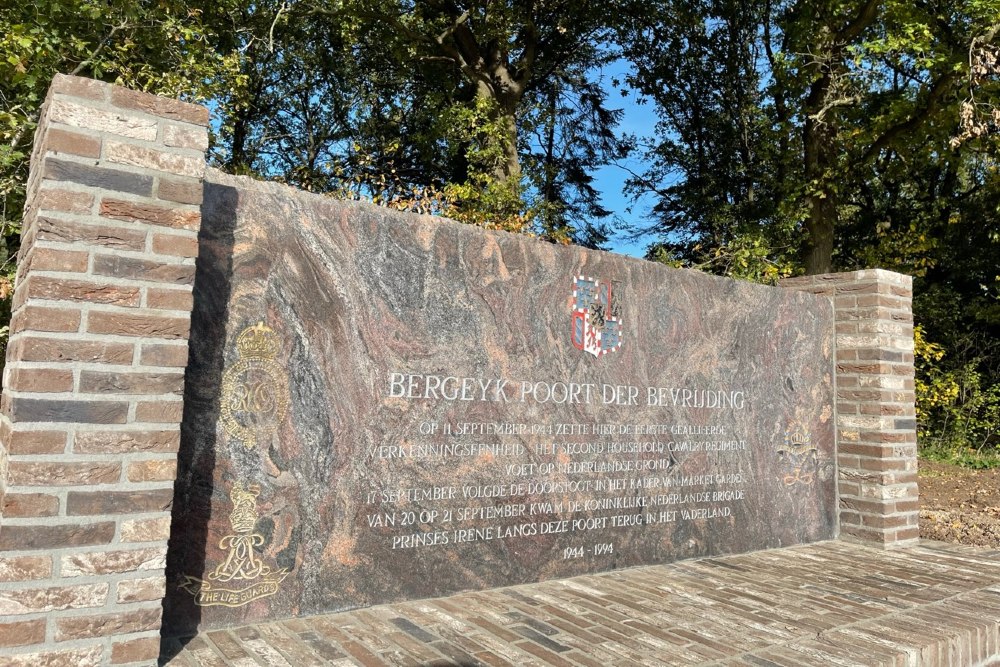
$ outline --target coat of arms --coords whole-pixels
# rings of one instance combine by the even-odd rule
[[[261,490],[254,485],[246,486],[237,481],[232,487],[230,493],[233,509],[229,516],[233,533],[222,537],[218,547],[227,554],[225,561],[217,566],[204,580],[186,574],[179,586],[195,596],[195,604],[202,606],[216,606],[239,607],[258,599],[273,595],[278,592],[280,583],[290,571],[286,569],[275,569],[265,564],[255,551],[265,543],[264,536],[254,531],[258,520],[257,498]]]
[[[582,275],[574,278],[571,338],[573,344],[576,348],[598,357],[617,350],[622,346],[623,328],[619,308],[612,304],[612,283],[599,281]]]

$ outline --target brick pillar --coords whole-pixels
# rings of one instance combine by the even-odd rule
[[[912,281],[909,276],[875,269],[846,273],[799,277],[782,281],[781,286],[831,297],[834,305],[836,324],[836,374],[840,519],[841,537],[889,547],[913,543],[918,537],[918,493],[913,350]]]
[[[208,115],[205,108],[76,77],[56,76],[42,110],[32,161],[0,414],[0,665],[59,665],[156,664],[165,563],[176,462],[204,170]]]

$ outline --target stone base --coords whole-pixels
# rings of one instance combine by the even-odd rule
[[[709,664],[716,665],[987,665],[1000,654],[1000,567],[995,553],[929,541],[890,553],[841,542],[827,543],[635,569],[425,601],[387,605],[363,610],[211,632],[193,638],[181,651],[179,641],[166,646],[171,667],[197,667],[264,660],[268,664],[360,663],[366,665],[461,663],[499,665]]]

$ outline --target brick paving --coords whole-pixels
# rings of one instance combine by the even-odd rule
[[[1000,552],[926,541],[903,549],[883,551],[836,540],[812,545],[624,570],[486,591],[461,593],[447,598],[399,603],[352,611],[207,632],[185,642],[165,641],[162,662],[172,667],[433,666],[448,665],[594,667],[645,665],[732,665],[775,666],[810,665],[993,665],[1000,656]]]

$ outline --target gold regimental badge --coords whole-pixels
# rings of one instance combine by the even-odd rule
[[[242,442],[246,448],[251,449],[263,438],[268,437],[276,431],[287,412],[288,402],[288,387],[285,373],[275,360],[280,345],[277,336],[271,328],[261,322],[243,330],[237,338],[236,343],[239,360],[225,371],[222,380],[220,419],[226,432],[233,438]]]
[[[778,454],[783,473],[782,481],[787,487],[799,484],[808,485],[812,484],[819,471],[819,460],[817,447],[812,446],[810,433],[802,425],[793,423],[785,433],[783,444],[778,446]]]
[[[186,575],[180,587],[195,596],[195,603],[200,606],[216,606],[239,607],[261,598],[275,594],[279,589],[279,584],[290,571],[286,569],[276,570],[265,564],[254,549],[263,545],[265,538],[254,530],[258,517],[256,502],[260,490],[255,484],[245,488],[241,482],[233,484],[230,495],[233,505],[229,518],[233,532],[220,540],[219,546],[227,554],[226,559],[207,575],[206,580]]]

